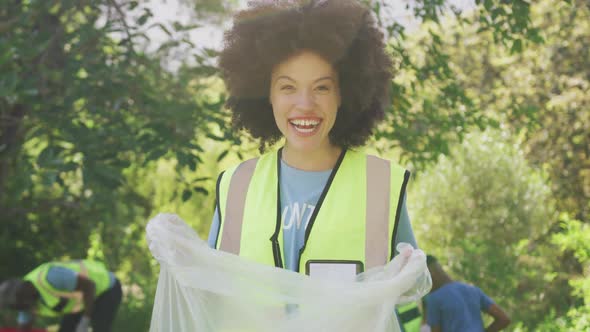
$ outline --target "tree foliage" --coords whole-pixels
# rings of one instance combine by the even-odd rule
[[[448,65],[462,90],[482,116],[496,123],[505,123],[515,136],[522,136],[527,157],[534,165],[547,170],[551,178],[552,191],[558,199],[558,207],[581,220],[587,220],[590,197],[590,103],[590,7],[587,2],[574,1],[570,3],[550,1],[539,1],[531,9],[531,25],[537,29],[545,43],[529,45],[520,52],[514,52],[511,46],[494,43],[495,36],[491,33],[482,33],[477,25],[467,26],[455,23],[449,24],[442,46],[449,55]],[[434,89],[427,88],[426,93]]]
[[[426,250],[440,257],[456,278],[476,284],[510,312],[516,321],[527,320],[539,315],[539,307],[543,308],[544,296],[536,286],[543,285],[544,272],[549,272],[548,266],[536,271],[529,271],[535,261],[535,256],[527,251],[525,244],[528,239],[540,236],[555,217],[550,190],[540,172],[535,170],[529,165],[519,144],[515,143],[506,132],[488,131],[481,133],[469,133],[462,144],[453,148],[449,157],[441,156],[436,165],[421,173],[411,189],[411,205],[413,224],[421,246]],[[551,262],[551,257],[545,257],[544,263]]]
[[[175,159],[175,190],[201,194],[208,183],[200,181],[196,171],[201,166],[204,149],[202,140],[224,121],[220,111],[223,99],[219,92],[211,92],[214,69],[205,64],[184,65],[177,73],[168,72],[162,62],[182,40],[178,40],[150,55],[144,52],[148,29],[153,28],[153,14],[147,6],[136,1],[11,1],[0,2],[0,205],[2,230],[0,234],[0,277],[22,276],[42,262],[55,259],[91,256],[104,259],[125,283],[126,304],[133,298],[153,297],[154,267],[143,244],[145,222],[157,205],[131,181],[133,169],[155,170],[154,163],[162,159]],[[146,330],[145,303],[138,303],[142,308],[141,327],[137,329],[126,325],[127,330]],[[188,200],[190,195],[185,193],[182,198]]]
[[[578,1],[566,2],[540,1],[531,6],[531,25],[539,30],[544,43],[528,45],[517,53],[511,45],[497,44],[492,32],[483,32],[478,25],[467,25],[454,21],[447,22],[441,38],[442,47],[449,56],[448,64],[458,85],[472,103],[474,109],[495,126],[500,126],[521,142],[522,152],[531,166],[547,176],[556,211],[565,212],[584,223],[588,223],[588,176],[590,131],[588,127],[590,112],[588,106],[590,67],[588,24],[590,15],[588,3]],[[562,218],[542,218],[547,225],[542,232],[516,242],[515,254],[519,257],[495,262],[500,265],[517,263],[514,272],[497,281],[508,287],[516,286],[516,293],[504,293],[490,285],[510,305],[523,325],[532,330],[539,323],[538,330],[561,330],[558,325],[550,325],[557,321],[563,322],[566,329],[574,312],[583,312],[583,305],[579,296],[569,295],[575,287],[568,282],[587,269],[587,264],[576,258],[570,250],[559,250],[551,238],[562,235]],[[435,251],[454,244],[450,251],[478,253],[477,244],[487,238],[487,230],[463,240],[462,232],[451,234],[458,243],[450,244],[449,238],[437,239],[428,236],[425,246]],[[410,105],[418,105],[422,99],[440,90],[440,84],[429,80],[411,101]],[[417,51],[413,56],[418,59],[426,58],[421,46],[431,39],[427,31],[420,31],[413,42]],[[479,284],[480,279],[469,272],[467,262],[461,261],[460,266],[452,265],[459,277]],[[510,234],[499,236],[496,241],[500,252],[507,249],[501,245],[506,238],[518,234],[517,228],[508,227]],[[488,266],[479,270],[487,276],[504,269]],[[447,224],[455,223],[451,217],[439,227],[460,230]],[[473,219],[473,223],[466,231],[483,221]],[[581,318],[575,324],[582,324],[588,321]],[[437,132],[438,126],[431,126],[430,130]],[[583,247],[578,240],[573,246]],[[403,70],[401,80],[407,79]],[[438,210],[431,212],[438,221],[436,214]],[[523,278],[517,283],[513,278]],[[428,177],[420,173],[419,178]]]
[[[474,128],[497,127],[498,123],[496,119],[490,116],[477,104],[474,96],[470,95],[453,65],[455,59],[448,48],[449,37],[464,28],[476,30],[474,37],[491,36],[493,40],[492,44],[509,48],[511,52],[518,53],[524,49],[543,42],[540,28],[531,21],[531,2],[522,0],[502,1],[476,0],[477,8],[473,11],[462,12],[459,8],[451,6],[444,0],[426,0],[406,1],[408,8],[412,10],[416,19],[423,23],[419,30],[408,33],[406,28],[395,20],[387,19],[387,10],[390,5],[388,1],[378,0],[370,2],[379,17],[384,17],[382,23],[389,34],[392,54],[398,61],[399,75],[392,83],[391,91],[393,104],[388,115],[388,124],[382,127],[375,135],[385,149],[397,148],[404,159],[420,168],[436,160],[440,153],[447,154],[451,144],[462,140],[465,134]],[[453,30],[449,23],[454,21],[458,28]],[[453,18],[448,16],[449,10],[454,14]]]
[[[152,14],[145,8],[135,22],[123,17],[126,10],[139,10],[137,2],[119,3],[112,1],[14,1],[1,6],[0,13],[5,20],[0,48],[1,59],[0,114],[2,120],[0,128],[0,206],[3,211],[3,229],[9,234],[37,233],[39,243],[58,243],[58,252],[67,252],[73,249],[66,238],[80,238],[76,232],[90,229],[98,222],[106,221],[102,212],[111,209],[116,195],[124,195],[124,199],[140,204],[141,200],[124,181],[123,171],[133,164],[145,164],[173,154],[179,161],[179,168],[186,167],[195,170],[200,163],[201,147],[197,137],[208,133],[211,122],[217,118],[220,101],[194,95],[200,87],[198,72],[189,76],[173,75],[162,68],[158,60],[139,52],[137,44],[144,33],[141,28]]]
[[[590,226],[578,220],[571,219],[568,214],[564,214],[560,217],[562,232],[553,235],[551,242],[558,247],[559,252],[563,255],[573,256],[582,268],[579,272],[570,276],[569,283],[572,289],[571,296],[577,300],[577,305],[570,307],[565,315],[557,315],[554,310],[547,311],[549,314],[545,316],[543,322],[537,326],[537,330],[542,331],[560,331],[574,332],[587,330],[590,325]],[[517,329],[518,332],[530,330],[522,327]]]

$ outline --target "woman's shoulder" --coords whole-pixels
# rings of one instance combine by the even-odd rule
[[[392,158],[387,157],[379,155],[376,153],[360,148],[362,149],[351,149],[347,150],[347,156],[350,156],[351,159],[362,160],[364,159],[371,163],[376,164],[380,166],[385,166],[397,170],[404,172],[407,170]]]
[[[257,164],[261,162],[265,163],[272,162],[276,162],[277,151],[268,151],[259,156],[250,158],[237,163],[230,167],[225,169],[219,174],[219,178],[224,177],[232,174],[239,168],[254,168]]]

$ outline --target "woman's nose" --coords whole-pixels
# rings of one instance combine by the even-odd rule
[[[302,90],[297,96],[296,102],[296,106],[300,109],[305,110],[310,110],[314,108],[315,106],[315,100],[312,91],[304,90]]]

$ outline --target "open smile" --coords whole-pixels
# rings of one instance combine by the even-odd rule
[[[290,119],[289,122],[290,126],[295,130],[295,132],[303,136],[307,136],[312,135],[318,130],[322,121],[321,119]]]

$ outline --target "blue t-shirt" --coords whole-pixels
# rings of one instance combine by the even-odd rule
[[[485,294],[482,290],[474,286],[459,282],[451,282],[430,293],[426,296],[427,318],[428,325],[432,327],[439,326],[443,332],[473,332],[484,331],[484,327],[481,312],[487,312],[490,306],[494,303],[492,299]]]
[[[331,171],[304,171],[291,167],[281,160],[280,189],[283,232],[283,251],[286,269],[296,271],[300,248],[304,245],[305,230],[321,194],[329,178]],[[408,215],[404,197],[395,243],[406,242],[416,247],[416,243]],[[209,246],[213,249],[218,235],[220,224],[217,209],[213,217],[213,219],[208,239]]]
[[[53,287],[58,290],[69,292],[74,291],[77,286],[77,281],[78,273],[70,269],[64,267],[58,266],[51,266],[48,271],[46,277],[46,281]],[[18,324],[25,324],[31,321],[31,317],[30,313],[24,311],[19,313],[17,320]],[[110,283],[109,284],[109,288],[115,284],[115,277],[113,273],[109,272]]]

